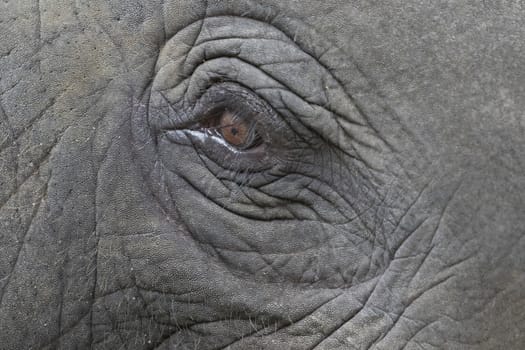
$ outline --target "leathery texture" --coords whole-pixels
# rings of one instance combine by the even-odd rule
[[[53,53],[70,54],[76,51],[52,40],[63,28],[48,26],[39,7],[38,39],[52,44],[20,53],[18,58],[35,57],[1,83],[3,101],[25,89],[44,96],[28,113],[17,115],[17,105],[0,105],[0,159],[8,165],[0,195],[0,247],[0,339],[7,348],[179,349],[280,349],[417,348],[421,346],[471,348],[490,344],[490,337],[475,332],[495,309],[508,316],[504,300],[520,300],[519,289],[493,287],[503,270],[519,271],[512,263],[477,253],[491,241],[475,242],[477,218],[493,214],[478,195],[479,188],[502,190],[474,172],[446,175],[448,181],[422,176],[426,168],[407,170],[408,164],[424,164],[428,157],[420,144],[399,145],[382,134],[378,119],[394,126],[396,113],[385,104],[370,81],[346,55],[302,23],[258,9],[251,12],[209,4],[204,15],[176,29],[143,21],[143,35],[154,44],[142,55],[135,54],[143,43],[129,43],[101,24],[69,29],[78,45],[102,52],[94,58],[64,68],[53,61]],[[189,139],[175,144],[165,136],[195,116],[200,101],[217,86],[252,93],[289,122],[278,124],[302,136],[295,152],[250,175],[218,162],[215,156],[198,151]],[[57,81],[36,83],[22,74],[31,69],[56,70]],[[507,249],[517,249],[524,244],[517,230]],[[464,201],[479,203],[476,211],[467,210]],[[105,37],[106,47],[97,44],[96,37]],[[399,132],[411,140],[410,132],[400,127]],[[59,79],[69,75],[70,86]],[[456,238],[458,227],[466,234]],[[488,272],[478,266],[493,266]]]

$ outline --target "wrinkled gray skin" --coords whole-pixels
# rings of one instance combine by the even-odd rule
[[[0,5],[0,338],[1,349],[440,349],[523,349],[525,340],[525,12],[518,1],[497,2],[343,1],[271,1],[259,4],[242,1],[131,1],[5,0]],[[255,103],[264,142],[263,160],[255,152],[233,150],[190,125],[222,99],[245,110]]]

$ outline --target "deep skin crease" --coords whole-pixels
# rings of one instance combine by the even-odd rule
[[[525,57],[525,9],[514,1],[485,3],[398,1],[75,1],[6,1],[0,3],[0,310],[0,348],[5,349],[522,349],[525,343]],[[205,128],[211,118],[225,110],[234,110],[257,128],[258,146],[239,150]]]

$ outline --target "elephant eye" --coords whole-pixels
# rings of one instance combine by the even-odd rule
[[[260,173],[288,161],[288,153],[298,152],[302,149],[297,140],[296,133],[272,107],[263,99],[250,90],[231,82],[223,82],[210,87],[199,97],[190,103],[184,100],[178,104],[170,102],[159,93],[159,100],[166,103],[165,108],[160,107],[152,110],[150,116],[157,114],[159,117],[153,120],[152,124],[161,132],[159,142],[165,138],[169,143],[193,148],[198,156],[197,160],[207,162],[207,167],[219,166],[222,170],[231,171],[232,178],[239,173]],[[178,151],[174,146],[164,148],[171,153]]]
[[[221,138],[232,147],[241,150],[246,150],[254,148],[262,144],[262,139],[257,129],[257,124],[254,118],[250,118],[250,116],[243,116],[242,112],[225,109],[208,118],[200,124],[199,129],[203,129],[208,133]]]

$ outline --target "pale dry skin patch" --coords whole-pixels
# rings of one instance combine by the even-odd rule
[[[242,1],[6,1],[0,3],[0,306],[0,342],[5,349],[220,349],[403,349],[521,349],[525,343],[525,163],[525,72],[525,13],[519,2],[425,4],[413,1],[246,2]],[[226,143],[210,152],[203,134],[183,127],[162,128],[198,114],[217,101],[218,91],[257,110],[266,104],[286,121],[265,114],[259,136],[279,148],[254,147],[248,156],[227,153],[243,143],[249,124],[221,133]],[[240,171],[247,164],[266,164],[273,171]],[[193,107],[206,90],[210,94],[200,107]]]

